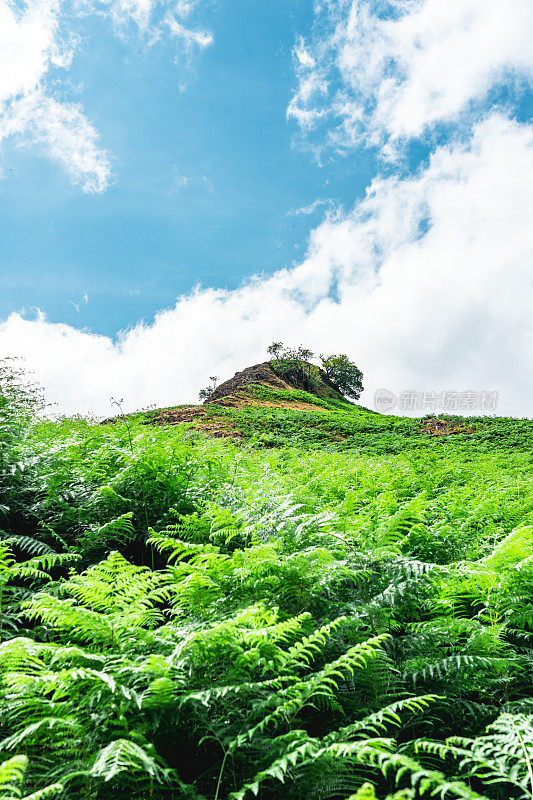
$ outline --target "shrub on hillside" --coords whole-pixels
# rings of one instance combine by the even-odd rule
[[[359,368],[350,360],[346,354],[335,354],[337,355],[321,356],[322,367],[327,376],[339,389],[346,396],[358,400],[363,389],[363,374]]]

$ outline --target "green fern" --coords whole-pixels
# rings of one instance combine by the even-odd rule
[[[0,800],[43,800],[45,798],[60,794],[63,790],[63,785],[59,783],[51,784],[27,795],[23,795],[20,785],[23,781],[28,765],[28,760],[26,756],[17,755],[1,763],[0,764]]]
[[[455,736],[447,739],[446,743],[420,741],[415,744],[419,751],[435,754],[444,760],[448,758],[456,759],[461,773],[467,778],[473,776],[481,778],[483,782],[489,785],[496,784],[507,785],[520,791],[519,797],[530,799],[533,795],[533,715],[504,713],[488,726],[486,734],[473,739]]]

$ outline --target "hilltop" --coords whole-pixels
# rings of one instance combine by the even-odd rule
[[[202,405],[183,405],[154,410],[137,415],[145,424],[170,425],[183,425],[194,432],[216,438],[226,438],[265,447],[297,446],[307,449],[361,450],[378,453],[398,453],[413,448],[431,448],[453,440],[454,447],[482,450],[515,447],[526,451],[531,445],[531,425],[525,420],[508,420],[504,418],[444,416],[430,415],[418,418],[381,414],[346,399],[322,369],[313,365],[313,382],[297,377],[290,380],[281,378],[272,367],[272,362],[263,362],[246,368],[218,386]]]
[[[249,367],[237,373],[230,379],[219,385],[213,392],[207,402],[227,405],[230,398],[239,397],[246,400],[250,387],[260,385],[273,389],[306,391],[319,398],[347,401],[336,385],[328,378],[324,370],[307,362],[303,362],[306,368],[313,371],[313,381],[308,379],[305,372],[295,373],[286,377],[282,377],[276,372],[272,362],[267,361]]]
[[[304,368],[283,378],[278,375],[271,362],[266,361],[246,368],[216,387],[204,403],[196,406],[185,405],[156,410],[145,415],[147,422],[170,424],[186,423],[203,432],[216,437],[242,438],[244,432],[240,424],[246,416],[252,419],[259,412],[266,412],[275,409],[290,412],[317,412],[323,414],[341,408],[345,410],[358,408],[344,397],[337,387],[327,376],[324,370],[307,362],[302,362]]]

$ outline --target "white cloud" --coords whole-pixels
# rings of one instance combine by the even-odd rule
[[[0,138],[18,134],[31,143],[40,145],[50,158],[62,164],[71,176],[73,181],[80,184],[85,192],[102,192],[108,185],[111,175],[110,163],[106,151],[98,147],[98,133],[87,119],[78,105],[61,102],[39,90],[13,101],[0,120]]]
[[[53,0],[42,0],[26,6],[20,14],[14,5],[5,0],[0,1],[0,103],[4,103],[12,97],[21,94],[31,93],[45,74],[51,62],[59,57],[59,48],[57,40],[58,15],[58,3]]]
[[[214,41],[212,33],[208,31],[199,29],[192,29],[187,27],[177,20],[173,14],[169,14],[166,19],[166,23],[172,35],[183,42],[186,47],[196,46],[203,48],[210,46]]]
[[[180,189],[186,187],[190,182],[189,176],[180,175],[179,173],[175,172],[172,183],[173,188]]]
[[[306,47],[303,37],[300,37],[294,50],[294,53],[297,59],[300,66],[305,68],[312,69],[315,67],[316,63],[315,58],[311,55],[309,51]]]
[[[86,192],[100,192],[107,186],[111,173],[108,155],[97,144],[98,134],[79,106],[66,103],[45,88],[47,74],[52,67],[69,67],[71,53],[64,45],[61,34],[60,17],[61,6],[59,0],[39,0],[18,6],[5,0],[0,0],[0,140],[15,136],[20,144],[38,144],[50,158],[61,163],[72,177]]]
[[[213,43],[214,39],[210,31],[187,26],[179,21],[190,17],[204,5],[207,0],[159,0],[102,0],[120,33],[123,34],[125,29],[132,23],[137,27],[139,33],[146,35],[148,44],[154,44],[161,41],[168,32],[173,37],[179,40],[186,50],[196,46],[202,49]],[[90,11],[97,7],[97,0],[85,0],[86,6]]]
[[[320,208],[324,206],[331,205],[332,201],[328,199],[322,199],[318,198],[311,203],[305,206],[290,210],[287,215],[290,216],[296,216],[303,215],[307,216],[312,214]]]
[[[533,79],[533,49],[530,42],[533,25],[533,3],[528,0],[421,0],[343,0],[339,3],[326,3],[319,6],[317,36],[311,48],[299,40],[295,52],[299,85],[287,113],[307,128],[328,115],[329,122],[336,121],[337,129],[329,134],[334,143],[353,144],[365,137],[374,144],[388,138],[391,144],[422,135],[432,126],[441,122],[454,122],[476,102],[483,101],[494,86]]]
[[[213,184],[208,177],[204,175],[203,177],[202,175],[202,181],[205,186],[207,190],[208,194],[213,195],[215,191],[215,188]]]
[[[186,18],[188,17],[203,4],[205,4],[205,0],[179,0],[173,4],[173,12],[178,16],[182,18]]]
[[[120,26],[133,22],[139,29],[144,32],[148,29],[153,11],[156,4],[155,0],[112,0],[109,3],[110,11],[115,23]]]
[[[194,8],[196,4],[197,4],[195,0],[178,0],[174,8],[174,12],[180,17],[185,18],[190,15]]]
[[[175,3],[168,0],[65,0],[0,0],[0,142],[12,136],[18,144],[37,146],[46,155],[63,166],[71,177],[85,192],[100,193],[109,185],[111,178],[110,156],[99,144],[99,132],[85,114],[81,105],[69,102],[64,98],[65,86],[57,69],[68,70],[79,42],[73,26],[81,13],[102,13],[113,20],[116,31],[122,33],[132,22],[136,32],[143,36],[148,45],[155,45],[165,37],[180,41],[181,49],[188,54],[193,47],[204,48],[213,42],[213,37],[208,31],[187,27],[174,18],[188,16],[201,4],[196,0]]]
[[[235,291],[199,290],[179,299],[174,308],[159,313],[152,324],[139,325],[115,342],[68,326],[11,315],[0,327],[0,353],[24,355],[51,398],[64,411],[110,413],[110,396],[124,397],[128,410],[146,405],[194,402],[209,373],[229,377],[235,370],[264,357],[266,345],[274,339],[309,345],[319,351],[347,351],[364,370],[367,390],[361,401],[371,404],[374,390],[384,385],[392,390],[499,390],[501,398],[499,413],[522,415],[530,413],[533,384],[532,288],[530,273],[533,251],[533,194],[530,177],[533,172],[533,130],[494,113],[475,127],[471,142],[438,148],[427,167],[410,179],[375,180],[364,198],[352,211],[324,221],[311,236],[306,260],[292,270],[282,270],[267,279],[256,278]]]

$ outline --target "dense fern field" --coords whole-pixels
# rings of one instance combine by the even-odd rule
[[[516,800],[533,797],[533,491],[531,449],[533,422],[506,419],[471,421],[474,434],[432,437],[420,434],[420,422],[340,409],[334,424],[333,406],[300,415],[281,409],[217,409],[241,425],[242,439],[209,439],[187,426],[149,426],[145,415],[103,425],[88,419],[43,420],[35,417],[33,393],[15,381],[7,385],[0,407],[0,798],[114,799],[263,800],[413,800],[432,797],[469,800]]]

